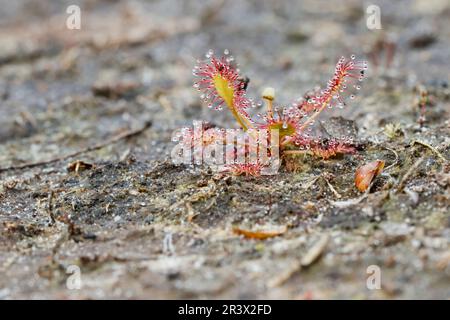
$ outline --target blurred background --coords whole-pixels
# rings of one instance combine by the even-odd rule
[[[380,97],[374,97],[375,90],[394,84],[396,88],[413,89],[417,84],[438,86],[447,85],[449,76],[450,46],[450,31],[447,26],[450,10],[448,0],[365,1],[174,1],[116,1],[112,0],[64,1],[20,1],[4,1],[0,7],[0,90],[1,98],[0,138],[3,142],[13,137],[29,137],[31,132],[43,134],[43,139],[66,130],[75,135],[70,141],[77,146],[77,137],[103,136],[112,129],[144,116],[163,120],[155,123],[164,132],[191,122],[192,118],[225,122],[223,113],[211,112],[199,103],[198,95],[192,88],[192,67],[210,48],[219,53],[228,48],[236,59],[242,73],[250,78],[249,95],[257,100],[265,85],[276,88],[278,104],[289,104],[310,89],[325,85],[339,56],[352,54],[369,61],[369,80],[361,95],[369,99],[370,109],[389,117],[402,116],[401,105],[397,111]],[[70,30],[65,26],[69,15],[66,10],[69,5],[78,5],[81,11],[81,29]],[[381,29],[369,30],[367,8],[371,5],[379,6],[381,16]],[[360,120],[361,124],[367,125],[367,108],[352,107],[340,112],[345,116]],[[0,152],[0,162],[4,164],[13,161],[10,153]],[[37,150],[45,146],[36,146],[33,151],[50,153],[58,150]],[[90,108],[86,105],[99,103],[102,108]],[[53,122],[49,123],[48,110],[53,112]],[[20,154],[15,157],[24,161],[27,155]]]

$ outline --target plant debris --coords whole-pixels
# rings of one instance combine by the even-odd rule
[[[279,236],[283,234],[287,231],[287,227],[286,226],[277,230],[260,230],[256,231],[248,230],[237,227],[233,227],[232,229],[233,233],[237,234],[238,235],[243,235],[245,238],[252,239],[264,240],[270,238]]]
[[[359,191],[364,192],[368,189],[375,177],[379,175],[383,170],[385,162],[382,160],[377,160],[372,162],[371,162],[359,167],[355,173],[355,185]]]
[[[73,172],[78,173],[81,171],[92,169],[94,166],[93,164],[85,162],[80,160],[75,160],[77,161],[72,162],[67,166],[67,170],[70,172]]]

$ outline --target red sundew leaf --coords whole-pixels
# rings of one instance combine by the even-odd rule
[[[227,171],[232,173],[233,175],[238,176],[251,176],[255,177],[261,175],[261,171],[263,168],[262,164],[257,163],[255,164],[235,164],[228,166]]]
[[[233,227],[233,233],[237,234],[238,235],[243,235],[245,238],[262,240],[282,235],[283,234],[287,231],[287,227],[285,226],[279,230],[256,231],[254,231],[242,229],[238,227]]]
[[[371,162],[359,167],[355,173],[355,185],[359,191],[363,192],[366,191],[376,176],[380,174],[384,168],[385,162],[382,160],[377,160],[372,162]]]
[[[325,160],[333,157],[340,154],[352,154],[356,153],[356,148],[349,142],[343,140],[333,139],[322,140],[316,139],[310,139],[300,134],[293,138],[294,145],[305,151],[305,153],[309,153],[321,158]]]
[[[278,129],[280,132],[280,138],[289,137],[293,137],[303,134],[310,126],[314,124],[316,118],[327,108],[343,108],[346,104],[347,98],[354,99],[356,91],[361,90],[361,84],[365,75],[365,71],[368,67],[366,61],[357,60],[353,54],[349,60],[342,56],[336,65],[334,73],[324,89],[317,88],[309,92],[302,98],[296,101],[289,106],[285,107],[278,106],[274,108],[277,112],[268,111],[265,115],[261,115],[262,120],[255,121],[257,127],[261,129]],[[322,154],[327,158],[341,152],[327,152]]]
[[[249,116],[245,110],[251,105],[250,100],[246,98],[246,83],[242,76],[239,74],[238,70],[231,62],[233,59],[226,53],[221,57],[216,57],[211,50],[206,56],[206,61],[199,61],[198,65],[194,67],[193,74],[197,77],[197,81],[194,83],[194,87],[203,92],[202,99],[207,102],[209,107],[221,111],[224,105],[228,108],[244,130],[251,126]]]

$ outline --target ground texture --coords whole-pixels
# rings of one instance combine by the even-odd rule
[[[365,8],[359,1],[152,1],[1,1],[0,16],[0,299],[33,298],[85,299],[94,298],[275,298],[301,299],[344,298],[450,298],[450,163],[450,91],[448,87],[450,52],[450,4],[446,1],[374,1],[381,9],[383,29],[371,31],[366,27]],[[235,126],[226,112],[214,112],[202,104],[192,84],[192,65],[210,48],[233,51],[243,73],[251,79],[248,94],[257,98],[265,86],[275,87],[279,104],[287,104],[317,85],[324,85],[340,55],[366,56],[371,66],[359,97],[342,110],[327,111],[316,126],[330,135],[353,134],[358,145],[358,153],[324,161],[308,156],[299,158],[294,173],[282,168],[277,176],[239,177],[214,173],[204,167],[174,166],[170,158],[172,131],[200,119],[225,127]],[[365,196],[353,186],[356,167],[375,159],[385,160],[387,169],[377,179]],[[251,230],[286,230],[280,236],[264,240],[249,239],[233,233],[233,227]],[[66,7],[77,2],[82,10],[82,30],[69,30],[65,28]],[[366,284],[368,266],[377,265],[381,273],[381,290],[369,290]],[[70,291],[67,286],[72,266],[80,267],[82,288]],[[427,91],[424,126],[419,126],[419,97]]]

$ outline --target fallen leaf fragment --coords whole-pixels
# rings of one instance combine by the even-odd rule
[[[238,227],[233,227],[233,233],[237,234],[238,235],[242,235],[247,238],[252,239],[256,239],[263,240],[269,238],[275,237],[283,234],[287,231],[287,227],[285,225],[282,229],[278,230],[274,230],[254,231],[242,229]]]
[[[367,197],[367,194],[363,194],[363,195],[357,198],[350,199],[346,200],[338,201],[329,201],[331,205],[341,208],[346,208],[358,204]]]
[[[355,185],[359,191],[363,192],[366,191],[376,176],[380,174],[384,168],[385,162],[382,160],[377,160],[372,162],[371,162],[359,167],[355,173]]]
[[[78,173],[78,172],[91,169],[95,165],[88,163],[84,162],[84,161],[77,160],[71,163],[67,166],[67,170],[70,172],[74,172]]]

